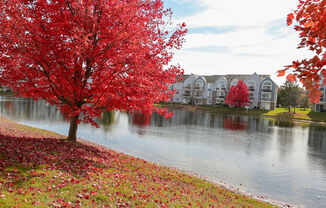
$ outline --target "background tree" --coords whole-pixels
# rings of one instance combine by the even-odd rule
[[[288,15],[287,22],[289,26],[293,24],[294,19],[296,23],[294,28],[299,33],[301,40],[297,48],[307,48],[315,54],[313,57],[301,60],[302,61],[295,61],[290,65],[279,71],[279,76],[284,76],[288,70],[291,73],[286,76],[289,81],[294,81],[298,78],[308,91],[311,102],[319,102],[321,94],[320,88],[320,84],[322,80],[324,85],[326,84],[326,79],[321,79],[326,76],[326,71],[325,67],[326,63],[326,15],[326,0],[300,0],[296,10]]]
[[[70,125],[68,138],[75,141],[79,121],[89,122],[96,126],[94,118],[100,116],[102,112],[114,110],[140,111],[146,113],[151,114],[153,110],[153,103],[169,100],[174,92],[168,89],[168,85],[174,83],[178,77],[182,77],[182,71],[179,66],[169,65],[176,49],[179,49],[184,41],[184,36],[187,31],[184,24],[173,28],[171,18],[171,10],[163,10],[163,4],[161,0],[150,0],[146,1],[132,0],[62,0],[58,1],[36,0],[2,0],[0,4],[0,81],[15,91],[18,96],[29,97],[36,99],[43,99],[51,104],[56,105],[70,121]],[[165,109],[158,112],[170,116]]]
[[[241,80],[239,80],[236,86],[231,86],[230,90],[226,98],[226,104],[233,107],[244,107],[248,105],[250,101],[249,98],[249,90],[246,84]]]
[[[281,106],[288,107],[289,112],[291,112],[291,107],[294,107],[294,112],[295,114],[295,109],[299,103],[303,91],[296,82],[294,82],[286,81],[281,87],[279,90],[278,95],[278,102]]]
[[[308,94],[308,92],[306,90],[302,89],[300,90],[303,92],[301,92],[299,100],[299,104],[304,108],[305,111],[307,109],[305,108],[310,108],[310,100]]]

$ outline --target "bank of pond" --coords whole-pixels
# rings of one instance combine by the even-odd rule
[[[276,120],[289,121],[302,121],[318,123],[321,125],[326,125],[326,112],[315,112],[308,108],[289,108],[282,108],[280,107],[273,110],[268,111],[268,110],[255,109],[235,108],[219,105],[214,106],[210,105],[198,105],[178,104],[166,103],[164,104],[158,104],[155,106],[162,107],[175,108],[188,110],[191,111],[201,110],[219,113],[224,113],[240,115],[261,116],[272,118]]]
[[[0,207],[222,207],[277,207],[271,204],[259,201],[247,196],[233,192],[207,181],[170,168],[161,167],[155,164],[104,148],[104,147],[80,140],[76,143],[65,141],[64,136],[55,133],[17,124],[11,121],[1,118],[0,123]]]
[[[258,198],[269,199],[299,206],[322,208],[326,203],[326,136],[325,127],[309,123],[300,124],[272,119],[251,115],[213,112],[205,110],[197,110],[169,107],[174,114],[173,118],[165,119],[155,113],[151,116],[139,114],[130,114],[118,112],[105,113],[98,121],[100,128],[96,128],[85,124],[79,126],[78,136],[91,142],[128,155],[162,166],[173,168],[200,176],[213,183],[222,184],[228,187]],[[68,124],[57,109],[42,102],[35,102],[31,100],[4,97],[0,97],[0,114],[16,122],[66,135],[68,130]],[[192,204],[193,208],[199,206]]]

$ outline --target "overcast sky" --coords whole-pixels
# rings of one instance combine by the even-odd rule
[[[252,0],[248,1],[238,0],[233,1],[229,0],[163,0],[165,7],[172,9],[176,22],[186,22],[189,32],[186,37],[186,42],[182,50],[177,52],[175,58],[175,62],[179,63],[184,69],[186,74],[194,73],[203,75],[222,74],[250,74],[256,72],[259,74],[270,74],[277,83],[280,84],[285,80],[276,77],[276,71],[285,65],[289,65],[293,60],[299,59],[309,55],[306,49],[296,49],[299,39],[297,33],[291,28],[286,26],[286,20],[287,14],[297,7],[298,0]]]

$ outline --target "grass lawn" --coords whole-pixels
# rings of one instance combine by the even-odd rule
[[[81,141],[74,143],[66,142],[62,136],[54,133],[25,126],[0,118],[0,207],[92,207],[205,207],[276,207],[269,204],[255,200],[249,197],[234,193],[204,180],[180,172],[176,170],[163,167],[123,154],[112,151],[96,145]]]
[[[297,108],[295,109],[296,113],[294,113],[294,109],[292,108],[290,113],[288,112],[288,108],[278,108],[274,110],[266,113],[263,115],[270,116],[271,116],[282,119],[282,118],[287,119],[285,118],[292,119],[296,119],[305,120],[322,122],[326,122],[326,113],[324,112],[312,112],[311,109],[306,108],[306,109],[301,108]]]

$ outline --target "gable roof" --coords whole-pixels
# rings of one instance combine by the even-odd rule
[[[234,79],[243,80],[247,80],[251,78],[252,76],[256,74],[261,80],[261,81],[267,78],[271,78],[269,77],[271,76],[266,74],[258,75],[255,73],[253,74],[236,74],[218,75],[195,75],[196,76],[200,76],[205,78],[208,84],[209,83],[214,83],[221,78],[224,77],[229,81],[233,80]],[[183,75],[183,81],[189,78],[191,76],[195,76],[193,75],[195,74],[185,75],[187,74]]]

